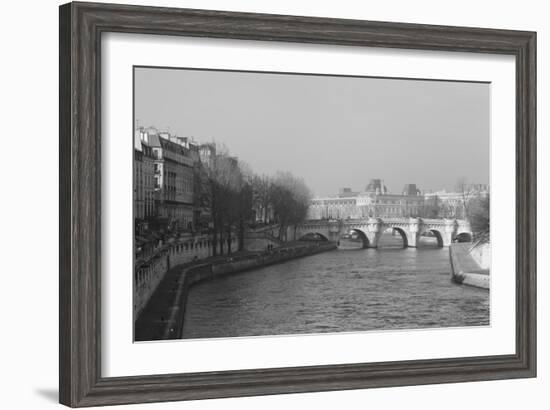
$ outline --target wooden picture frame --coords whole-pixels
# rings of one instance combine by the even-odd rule
[[[73,407],[305,392],[533,377],[536,372],[536,33],[532,32],[272,15],[75,2],[60,6],[60,247],[60,380],[60,403]],[[516,227],[516,354],[475,357],[246,370],[150,375],[108,378],[101,376],[100,298],[101,294],[101,121],[100,94],[101,34],[116,32],[340,45],[500,54],[513,55],[516,62]]]

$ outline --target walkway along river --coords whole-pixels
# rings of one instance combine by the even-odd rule
[[[379,249],[341,249],[293,260],[283,263],[198,283],[190,288],[186,305],[182,338],[197,338],[358,331],[385,329],[401,329],[476,326],[489,325],[489,294],[487,290],[458,285],[450,280],[449,248],[426,247],[422,248],[401,248],[394,238],[387,238]]]

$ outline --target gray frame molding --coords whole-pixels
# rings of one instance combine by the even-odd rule
[[[89,3],[70,3],[60,7],[60,249],[60,380],[60,402],[73,407],[335,390],[532,377],[536,374],[536,33],[532,32],[273,15]],[[504,54],[516,57],[516,191],[517,195],[516,334],[516,353],[512,355],[284,368],[106,378],[101,376],[100,294],[101,238],[101,160],[100,93],[101,35],[105,32],[118,32],[377,47]]]

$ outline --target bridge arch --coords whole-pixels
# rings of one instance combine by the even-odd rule
[[[442,234],[439,230],[435,229],[430,229],[426,232],[428,232],[432,233],[435,237],[437,241],[437,247],[440,248],[444,246],[444,243]]]
[[[323,233],[317,232],[308,232],[304,234],[297,240],[304,241],[322,241],[324,242],[329,240]]]
[[[403,244],[403,248],[407,248],[409,245],[409,241],[406,233],[403,228],[399,227],[392,227],[392,233],[396,232],[401,236]]]
[[[352,231],[358,234],[362,241],[362,248],[365,249],[369,247],[369,241],[368,237],[365,232],[364,233],[361,229],[353,228],[349,230]]]
[[[472,242],[472,234],[468,232],[462,232],[458,234],[457,234],[455,238],[455,242]]]

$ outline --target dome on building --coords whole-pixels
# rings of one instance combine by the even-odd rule
[[[371,179],[365,189],[366,192],[385,193],[387,193],[387,188],[383,183],[381,179]]]
[[[417,184],[405,184],[405,185],[402,192],[404,196],[405,195],[412,196],[420,195],[421,193],[420,189],[415,185]]]

